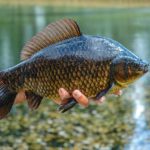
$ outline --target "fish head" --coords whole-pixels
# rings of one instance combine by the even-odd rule
[[[138,79],[146,73],[148,72],[149,68],[149,63],[137,57],[127,56],[127,55],[125,56],[121,56],[117,58],[116,59],[113,64],[113,77],[116,83],[122,86],[126,86],[131,83],[132,83],[136,80]]]

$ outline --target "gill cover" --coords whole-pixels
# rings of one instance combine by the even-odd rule
[[[112,66],[113,77],[116,83],[122,86],[126,86],[126,85],[131,83],[135,81],[137,79],[143,75],[147,72],[148,72],[148,68],[149,64],[146,62],[137,57],[136,57],[121,56],[117,58],[113,61]]]

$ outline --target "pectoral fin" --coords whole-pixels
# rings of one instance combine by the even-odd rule
[[[77,103],[77,101],[73,98],[69,98],[68,102],[65,104],[59,106],[58,111],[62,113],[63,113],[69,110],[74,107]]]

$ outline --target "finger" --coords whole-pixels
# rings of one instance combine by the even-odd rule
[[[60,99],[55,99],[53,100],[56,104],[60,105],[62,100]]]
[[[124,93],[123,92],[122,90],[119,90],[113,93],[114,94],[120,96]]]
[[[78,90],[74,90],[72,94],[74,98],[75,98],[78,103],[85,107],[87,107],[89,105],[89,101],[87,97],[84,95]]]
[[[102,103],[106,100],[105,96],[102,97],[94,102],[98,103],[96,104],[101,104]]]
[[[16,96],[14,104],[15,103],[16,104],[24,102],[26,100],[25,91],[21,90],[23,91],[20,91]]]
[[[62,104],[66,103],[71,96],[70,96],[69,92],[67,92],[64,88],[60,88],[59,91],[60,98],[61,100],[61,104]]]

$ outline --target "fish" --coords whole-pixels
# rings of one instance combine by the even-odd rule
[[[149,71],[149,63],[143,60],[134,54],[118,42],[106,37],[82,34],[78,25],[73,19],[64,18],[55,22],[51,23],[41,31],[31,38],[24,46],[21,52],[21,63],[1,71],[0,72],[0,120],[6,117],[10,111],[17,95],[21,90],[25,91],[26,99],[29,107],[33,110],[38,108],[43,98],[54,99],[59,98],[58,91],[59,87],[65,88],[71,94],[75,89],[79,89],[84,94],[88,97],[96,100],[107,94],[109,94],[127,87],[136,80]],[[76,100],[71,97],[68,102],[60,106],[59,109],[63,113],[77,104]]]

